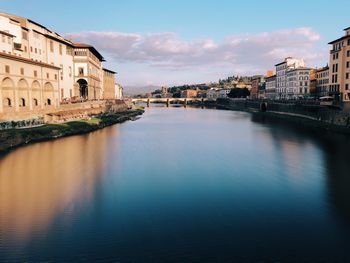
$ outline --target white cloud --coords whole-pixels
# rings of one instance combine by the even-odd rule
[[[153,72],[158,72],[153,69],[165,71],[175,71],[179,72],[191,70],[200,76],[201,72],[207,74],[214,75],[229,69],[232,74],[248,74],[263,73],[268,69],[272,69],[274,64],[289,56],[304,58],[311,67],[314,63],[318,63],[323,59],[325,64],[327,55],[317,47],[321,36],[311,28],[304,28],[288,29],[270,32],[266,32],[255,34],[228,35],[222,42],[217,42],[212,39],[183,40],[176,34],[171,32],[140,34],[113,32],[95,32],[91,31],[69,34],[65,36],[75,41],[89,43],[95,46],[108,60],[121,65],[125,63],[133,63],[146,65]]]

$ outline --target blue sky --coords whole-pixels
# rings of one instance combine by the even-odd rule
[[[0,10],[30,18],[76,41],[92,42],[104,55],[108,61],[107,66],[119,71],[119,81],[125,85],[171,85],[176,84],[213,81],[234,74],[248,74],[263,73],[286,55],[303,56],[309,66],[320,66],[327,63],[328,55],[328,42],[343,35],[342,29],[350,25],[349,12],[350,0],[289,1],[267,0],[263,1],[195,0],[144,0],[86,1],[79,0],[58,2],[38,0],[0,0]]]

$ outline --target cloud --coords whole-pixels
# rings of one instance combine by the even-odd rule
[[[278,62],[288,56],[291,56],[305,59],[309,66],[323,59],[325,63],[326,55],[317,46],[321,38],[321,36],[311,28],[303,27],[304,28],[289,29],[251,34],[230,35],[223,40],[219,42],[209,38],[205,39],[185,40],[175,33],[171,32],[151,33],[142,34],[134,33],[108,32],[100,32],[90,31],[66,34],[66,36],[74,41],[90,43],[103,53],[107,60],[111,60],[119,64],[124,63],[135,63],[148,65],[149,67],[167,71],[179,71],[192,70],[198,72],[205,72],[209,73],[218,72],[222,69],[230,69],[233,74],[247,74],[264,73],[267,69],[271,69]]]

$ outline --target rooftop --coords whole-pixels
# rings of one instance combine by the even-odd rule
[[[91,45],[90,45],[83,43],[75,43],[72,45],[76,48],[86,48],[90,50],[100,61],[105,61],[105,60],[101,54]]]

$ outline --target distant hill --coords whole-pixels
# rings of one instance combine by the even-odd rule
[[[154,91],[154,90],[161,89],[161,86],[149,85],[145,86],[124,86],[124,94],[127,96],[131,96],[141,94],[150,93]]]

